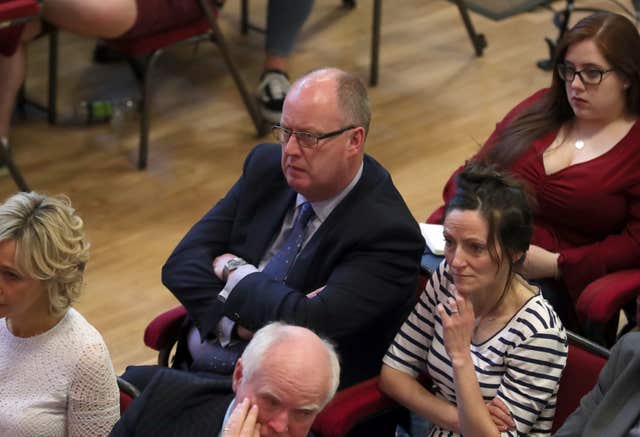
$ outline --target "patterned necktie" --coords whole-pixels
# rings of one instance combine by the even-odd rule
[[[301,205],[299,214],[295,222],[293,227],[277,252],[265,267],[263,271],[277,281],[283,282],[286,278],[287,274],[297,255],[304,241],[305,233],[307,224],[315,215],[312,206],[308,201]]]

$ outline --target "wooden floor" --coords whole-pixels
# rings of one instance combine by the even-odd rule
[[[156,356],[143,345],[142,334],[148,320],[177,303],[160,282],[160,267],[186,230],[223,195],[239,174],[244,156],[258,140],[234,86],[215,47],[202,44],[196,52],[191,48],[169,50],[158,63],[156,92],[153,107],[149,168],[143,172],[134,169],[137,146],[137,126],[135,118],[118,126],[49,126],[40,116],[16,121],[11,136],[17,160],[32,187],[37,191],[68,194],[85,220],[93,254],[86,277],[86,290],[77,308],[103,333],[118,373],[128,364],[152,363]],[[384,2],[379,86],[370,90],[374,116],[366,150],[389,170],[417,220],[422,220],[439,203],[441,187],[449,174],[485,140],[495,124],[515,103],[549,82],[549,76],[535,67],[535,60],[547,55],[543,37],[556,35],[549,10],[539,10],[496,23],[472,13],[474,23],[489,42],[484,56],[476,59],[455,5],[445,1],[404,0]],[[294,56],[291,71],[293,78],[317,66],[337,66],[368,78],[371,11],[371,2],[362,0],[354,11],[342,11],[337,0],[317,0]],[[93,65],[89,60],[94,41],[63,33],[60,74],[60,106],[67,114],[79,100],[95,97],[133,95],[137,90],[126,66]],[[261,69],[263,37],[259,35],[243,36],[238,33],[239,2],[229,0],[220,18],[244,77],[254,90]],[[28,88],[31,95],[44,95],[46,68],[46,43],[40,40],[32,45]],[[0,177],[0,197],[9,196],[16,188],[7,175]],[[261,21],[264,15],[264,1],[252,1],[254,19]]]

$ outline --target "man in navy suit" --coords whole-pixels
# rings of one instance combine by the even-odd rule
[[[260,329],[245,349],[234,370],[232,382],[203,377],[186,372],[165,368],[158,371],[139,397],[134,400],[112,431],[111,437],[215,436],[234,437],[241,435],[269,437],[303,437],[307,435],[317,415],[335,394],[339,382],[340,366],[333,346],[308,329],[275,322]]]
[[[278,144],[260,144],[252,150],[245,162],[242,175],[227,194],[191,229],[175,249],[163,268],[163,282],[187,309],[191,323],[178,348],[178,360],[192,371],[219,371],[224,349],[232,351],[268,322],[277,320],[308,327],[336,342],[342,361],[341,385],[345,387],[378,373],[382,356],[402,320],[413,305],[424,243],[417,224],[385,169],[363,151],[371,116],[366,88],[359,79],[341,70],[326,68],[311,72],[293,84],[285,100],[281,122],[273,128]]]

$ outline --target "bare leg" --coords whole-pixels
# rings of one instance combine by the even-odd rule
[[[22,42],[16,51],[13,55],[8,57],[0,55],[0,137],[8,137],[10,121],[18,91],[23,84],[26,72],[26,47]],[[27,41],[32,39],[40,32],[41,24],[39,21],[31,22],[26,25],[22,35],[22,41]]]
[[[137,6],[135,0],[44,0],[42,14],[44,20],[50,22],[60,28],[71,32],[87,36],[94,36],[104,38],[115,38],[125,33],[134,25],[137,14]]]

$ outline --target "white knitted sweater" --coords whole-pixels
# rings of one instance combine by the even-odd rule
[[[0,319],[0,436],[22,437],[107,436],[119,417],[119,394],[115,374],[106,345],[97,330],[75,309],[70,308],[62,320],[47,332],[28,338],[14,337],[7,328],[5,318]]]

